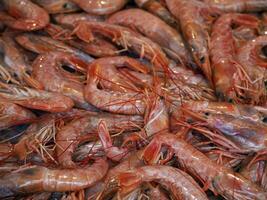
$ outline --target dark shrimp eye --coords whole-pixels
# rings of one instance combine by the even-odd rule
[[[205,57],[203,56],[199,59],[202,65],[203,64],[205,63]]]
[[[64,7],[65,9],[70,7],[69,4],[70,3],[64,3],[63,5],[63,9]]]
[[[231,99],[228,99],[229,104],[230,103],[233,103],[234,102],[233,99],[229,98]]]
[[[262,121],[265,123],[267,123],[267,117],[264,117]]]
[[[203,113],[206,115],[204,116],[208,116],[211,115],[207,112]]]
[[[261,50],[263,55],[266,57],[267,57],[267,45],[265,46],[263,46]]]

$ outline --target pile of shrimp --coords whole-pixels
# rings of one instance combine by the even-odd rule
[[[47,200],[207,200],[267,200],[267,0],[84,0],[0,0],[0,186],[0,199]]]

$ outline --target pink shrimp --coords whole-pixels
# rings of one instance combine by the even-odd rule
[[[0,19],[3,23],[12,28],[27,31],[31,31],[41,29],[45,27],[49,22],[49,16],[45,10],[33,3],[29,0],[3,0],[2,3],[3,3],[6,10],[7,10],[8,14],[1,12],[0,15]]]
[[[0,104],[0,130],[7,128],[11,126],[18,125],[30,122],[35,120],[35,116],[31,111],[21,107],[17,105],[10,102],[1,101]]]
[[[114,1],[106,0],[70,0],[72,1],[78,5],[80,6],[80,8],[87,12],[91,14],[101,15],[105,15],[113,13],[119,10],[125,6],[127,2],[127,0],[112,0]]]
[[[267,198],[267,194],[263,190],[253,183],[246,179],[240,175],[225,167],[217,164],[211,160],[192,146],[174,135],[170,134],[160,134],[155,136],[151,142],[146,148],[143,156],[146,161],[150,164],[155,163],[158,159],[159,154],[163,145],[168,147],[173,156],[173,153],[178,160],[178,161],[185,170],[191,174],[199,178],[205,185],[208,188],[214,192],[222,195],[223,197],[231,199],[257,199],[262,200]]]
[[[215,10],[212,9],[207,5],[201,2],[194,0],[167,0],[166,2],[168,7],[170,11],[176,18],[179,22],[185,39],[189,46],[194,59],[197,64],[201,69],[208,80],[212,83],[212,72],[209,59],[209,42],[208,25],[208,21],[204,19],[210,18],[211,20],[213,14],[217,14]]]
[[[77,191],[89,187],[93,185],[104,177],[107,172],[108,168],[108,163],[103,159],[95,160],[94,164],[88,167],[81,169],[50,169],[45,167],[39,166],[32,166],[21,169],[10,173],[1,178],[0,195],[1,198],[22,194],[36,192],[51,192],[58,191],[56,192],[73,191]]]
[[[252,27],[257,28],[258,24],[258,19],[254,16],[243,14],[225,14],[220,17],[214,24],[212,29],[211,44],[211,48],[210,46],[213,74],[214,74],[213,79],[218,97],[221,99],[225,99],[235,101],[241,101],[240,95],[242,95],[242,91],[238,88],[244,78],[246,80],[248,76],[244,71],[242,66],[237,62],[235,44],[232,31],[232,25],[237,24],[246,25]]]
[[[149,38],[153,41],[159,44],[162,48],[166,49],[166,53],[172,58],[183,64],[193,64],[189,52],[186,48],[182,38],[180,34],[176,30],[169,26],[163,21],[155,16],[147,12],[140,9],[128,9],[116,13],[109,17],[107,21],[109,23],[116,24],[129,27],[130,28],[136,30]]]
[[[238,49],[237,55],[239,63],[240,63],[250,78],[252,83],[252,85],[250,89],[253,91],[247,91],[248,98],[251,98],[253,103],[259,105],[263,104],[264,105],[267,100],[267,91],[265,87],[265,83],[267,80],[267,67],[265,55],[262,55],[263,48],[267,45],[267,36],[260,36],[246,43],[245,45]]]
[[[73,121],[65,126],[60,130],[56,136],[57,147],[56,151],[58,160],[61,165],[68,167],[75,166],[75,164],[72,160],[72,155],[75,149],[79,143],[79,137],[89,133],[93,134],[97,132],[97,128],[99,120],[105,120],[108,126],[109,131],[113,133],[118,132],[125,130],[135,130],[137,127],[142,125],[143,121],[142,117],[138,116],[126,116],[114,115],[106,114],[93,113]]]
[[[50,14],[63,13],[67,13],[74,12],[80,10],[78,6],[69,0],[33,0],[33,2],[34,2],[42,7]]]
[[[76,76],[71,73],[64,71],[61,67],[62,64],[70,64],[74,69],[84,71],[87,66],[87,63],[80,59],[76,56],[61,52],[51,52],[37,57],[33,64],[33,77],[37,80],[43,85],[46,90],[53,92],[58,92],[71,98],[74,100],[76,106],[81,107],[85,109],[95,109],[85,101],[83,95],[83,83],[77,80],[77,74]]]
[[[58,93],[44,91],[42,90],[37,90],[26,87],[20,87],[15,85],[7,84],[2,84],[1,82],[0,97],[9,102],[12,102],[31,109],[36,109],[51,112],[60,112],[69,111],[74,105],[74,103],[72,99]]]
[[[115,179],[116,180],[112,180],[112,186],[116,182],[119,189],[119,195],[122,196],[132,191],[145,182],[155,181],[163,185],[171,192],[171,196],[175,199],[192,199],[206,200],[208,199],[206,195],[202,190],[198,184],[189,175],[182,171],[178,169],[168,166],[146,166],[138,168],[119,174]]]
[[[237,0],[239,1],[233,0],[204,0],[204,2],[210,5],[215,8],[219,9],[225,12],[256,12],[263,11],[267,9],[267,1],[265,0]]]

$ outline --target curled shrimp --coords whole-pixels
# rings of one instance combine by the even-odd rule
[[[194,0],[167,0],[166,2],[168,7],[170,11],[176,18],[179,22],[185,39],[188,44],[194,59],[197,64],[201,69],[208,80],[212,83],[212,72],[210,64],[209,55],[209,46],[208,21],[204,18],[211,20],[212,18],[212,14],[218,14],[213,10],[209,6],[201,2]]]
[[[1,101],[0,104],[0,130],[7,128],[11,126],[18,125],[30,122],[34,120],[35,120],[35,116],[31,111],[17,105],[10,102]]]
[[[261,51],[267,44],[267,36],[260,36],[248,42],[240,48],[238,50],[237,55],[239,63],[240,63],[250,78],[252,83],[250,84],[253,86],[250,86],[252,91],[248,91],[247,98],[250,98],[254,104],[258,104],[259,105],[264,104],[267,100],[267,91],[265,86],[265,82],[267,82],[267,67],[265,55],[262,55]]]
[[[254,16],[243,14],[225,14],[220,17],[214,24],[212,30],[211,41],[211,45],[210,49],[212,62],[213,74],[214,74],[213,79],[217,93],[219,98],[237,102],[242,101],[241,97],[243,92],[242,87],[245,91],[247,89],[241,86],[244,84],[248,84],[251,85],[251,81],[249,80],[249,76],[244,69],[238,62],[236,56],[235,42],[233,37],[232,28],[231,26],[234,24],[238,24],[245,25],[252,27],[257,28],[258,24],[258,19]]]
[[[119,195],[123,196],[128,193],[132,191],[145,182],[155,181],[163,185],[171,192],[171,196],[175,199],[193,199],[206,200],[208,199],[206,195],[202,190],[198,184],[194,181],[192,177],[180,170],[169,166],[145,166],[138,168],[119,174],[115,179],[116,180],[112,180],[112,185],[117,182],[119,190]]]
[[[7,101],[12,102],[31,109],[36,109],[51,112],[60,112],[69,111],[74,105],[74,103],[72,99],[63,95],[59,93],[49,92],[41,90],[37,90],[26,87],[21,87],[14,85],[8,84],[4,84],[0,83],[1,87],[0,92],[0,98],[2,98],[6,100]]]
[[[95,109],[86,102],[83,96],[83,84],[81,81],[79,76],[66,71],[60,67],[64,64],[70,64],[69,66],[73,67],[74,69],[78,69],[78,71],[85,71],[87,64],[82,60],[76,56],[67,53],[59,52],[50,52],[37,57],[33,64],[33,77],[37,80],[43,85],[46,90],[53,92],[58,92],[71,98],[74,100],[76,106],[81,107],[85,109]]]
[[[137,127],[142,125],[143,121],[142,117],[138,116],[129,116],[111,115],[106,113],[104,114],[92,113],[71,122],[65,126],[60,130],[56,136],[57,149],[56,149],[58,161],[61,165],[70,167],[76,165],[72,160],[72,155],[75,149],[80,142],[78,137],[81,137],[88,133],[93,134],[97,132],[98,123],[100,119],[105,120],[108,126],[109,131],[113,133],[118,132],[125,130],[135,130]]]
[[[157,16],[163,20],[164,21],[171,26],[175,28],[179,27],[178,26],[176,19],[172,16],[168,9],[161,5],[161,3],[156,0],[135,0],[135,2],[138,6],[139,7],[144,9]]]
[[[124,26],[126,26],[135,30],[136,30],[149,38],[153,41],[159,44],[162,48],[166,49],[166,53],[172,58],[183,64],[191,64],[192,60],[190,61],[191,56],[184,43],[181,35],[176,30],[169,26],[160,19],[153,15],[147,12],[140,9],[128,9],[116,13],[112,15],[112,16],[108,18],[107,22]]]
[[[46,11],[37,5],[33,3],[29,0],[3,0],[2,3],[3,3],[6,10],[7,10],[8,14],[1,12],[0,15],[0,19],[3,23],[12,28],[21,30],[26,31],[31,31],[41,29],[45,27],[49,22],[49,16]]]
[[[225,12],[256,12],[263,11],[267,9],[267,1],[265,0],[237,0],[239,1],[233,0],[204,0],[204,2],[210,5],[215,8],[219,9]]]
[[[95,160],[94,164],[86,168],[80,169],[50,169],[45,167],[39,166],[32,166],[21,169],[8,174],[1,179],[1,190],[0,197],[2,198],[22,194],[36,192],[51,192],[58,191],[56,192],[73,191],[77,191],[89,187],[93,185],[104,177],[107,172],[108,168],[108,163],[103,159]]]
[[[74,12],[79,10],[79,7],[75,4],[69,0],[33,0],[33,2],[34,2],[42,7],[50,14],[63,13],[67,13]]]
[[[112,0],[114,1],[106,0],[70,0],[77,4],[80,8],[89,13],[99,15],[105,15],[113,13],[119,10],[125,6],[127,2],[127,0]]]
[[[224,197],[228,199],[255,199],[262,200],[267,198],[267,194],[259,187],[253,183],[246,179],[240,175],[225,167],[217,164],[211,160],[202,153],[189,144],[183,140],[172,134],[167,133],[165,134],[159,134],[153,138],[153,139],[150,143],[146,148],[144,152],[144,159],[150,164],[155,163],[158,159],[159,154],[163,145],[168,147],[170,155],[175,155],[178,161],[184,169],[192,175],[199,178],[204,184],[208,188],[214,192],[220,194]]]

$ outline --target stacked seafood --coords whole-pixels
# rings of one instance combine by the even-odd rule
[[[73,200],[77,199],[100,200],[182,199],[191,200],[224,199],[229,200],[267,200],[267,9],[267,0],[112,0],[0,0],[0,175],[0,199],[52,199]]]

